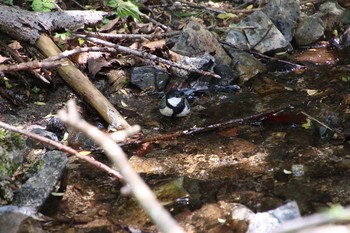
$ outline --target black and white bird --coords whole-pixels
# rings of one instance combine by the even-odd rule
[[[190,106],[188,101],[183,91],[173,90],[167,93],[161,100],[159,108],[161,114],[165,116],[172,117],[183,117],[188,115],[190,111]]]

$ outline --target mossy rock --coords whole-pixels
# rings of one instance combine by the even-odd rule
[[[17,133],[13,133],[3,129],[0,129],[0,178],[3,177],[10,177],[16,170],[23,160],[22,153],[19,152],[24,148],[24,141],[21,136]]]

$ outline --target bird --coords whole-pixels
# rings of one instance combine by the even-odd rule
[[[167,94],[163,96],[160,102],[159,109],[160,113],[165,116],[170,117],[183,117],[187,116],[190,112],[190,105],[183,91],[176,90],[172,90],[167,93]]]

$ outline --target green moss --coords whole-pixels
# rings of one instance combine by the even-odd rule
[[[0,175],[4,175],[9,176],[13,174],[17,169],[19,165],[17,162],[11,160],[9,156],[11,152],[17,149],[22,149],[24,146],[24,140],[22,139],[20,134],[16,133],[12,133],[4,129],[0,128],[0,149],[1,153],[0,158]]]
[[[38,170],[40,170],[42,167],[44,163],[44,159],[42,159],[37,163],[36,168]]]
[[[24,146],[24,141],[20,134],[18,133],[11,133],[4,129],[0,128],[0,146],[6,151],[11,151],[15,149],[22,149]]]
[[[12,133],[11,136],[12,142],[14,142],[14,144],[17,148],[22,149],[23,149],[24,145],[24,141],[22,137],[21,138],[21,134],[17,133]]]
[[[4,130],[6,129],[0,128],[0,144],[1,142],[2,141],[6,139],[8,135],[8,131]]]

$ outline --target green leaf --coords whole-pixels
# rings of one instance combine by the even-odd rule
[[[83,45],[85,42],[85,40],[81,38],[78,38],[78,41],[79,45]]]
[[[113,8],[117,8],[118,4],[118,0],[109,0],[107,4],[107,6]]]
[[[32,9],[36,12],[49,12],[56,7],[55,6],[53,3],[53,0],[33,0],[32,5]]]
[[[311,120],[308,118],[307,118],[305,123],[303,124],[302,125],[303,128],[306,129],[310,129],[312,126]]]
[[[36,86],[35,85],[32,89],[33,93],[39,94],[38,93],[42,90]]]
[[[109,23],[110,20],[109,19],[104,17],[102,21],[102,24],[107,25],[105,24]]]
[[[141,13],[136,5],[129,1],[123,2],[125,1],[119,1],[116,11],[116,14],[121,17],[124,17],[131,16],[135,19],[139,21],[140,19],[140,13]]]

